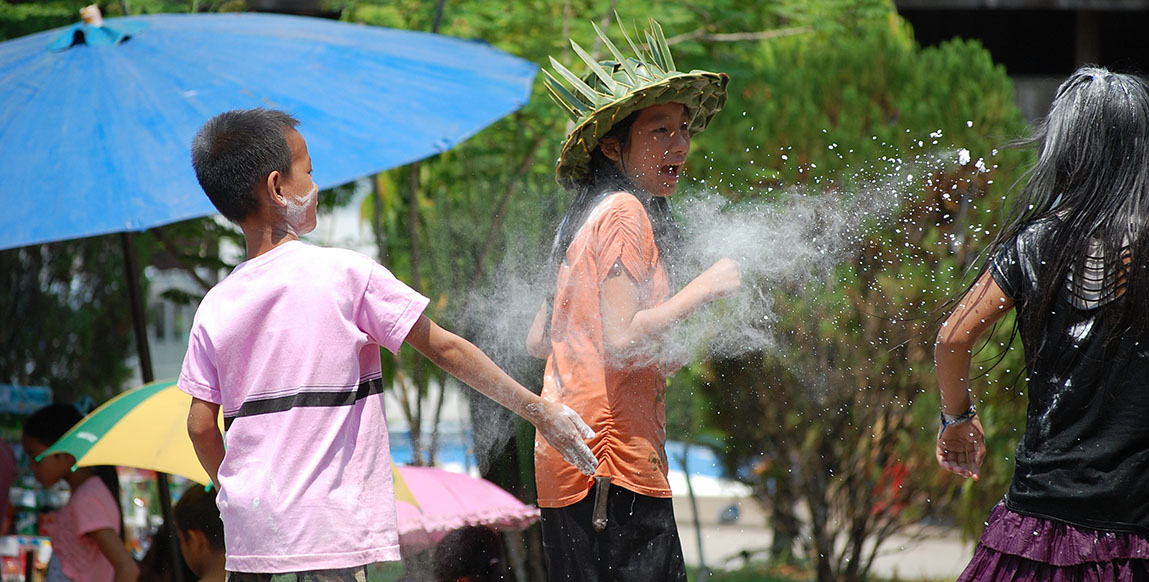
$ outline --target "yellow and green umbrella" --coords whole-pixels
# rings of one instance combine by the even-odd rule
[[[179,475],[205,485],[209,483],[209,477],[199,462],[188,434],[186,420],[192,398],[177,388],[175,380],[161,380],[128,390],[109,400],[89,414],[43,453],[41,457],[56,453],[69,453],[75,457],[77,466],[112,465],[138,468]]]

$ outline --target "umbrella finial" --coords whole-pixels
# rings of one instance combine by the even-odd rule
[[[94,4],[84,7],[80,10],[82,21],[66,29],[47,46],[48,50],[54,52],[61,52],[79,45],[84,45],[94,47],[111,47],[118,46],[146,27],[146,23],[135,21],[125,21],[118,19],[111,24],[105,24],[98,6]]]
[[[90,26],[99,27],[103,27],[103,21],[102,14],[97,4],[91,4],[80,9],[80,13],[83,23]]]

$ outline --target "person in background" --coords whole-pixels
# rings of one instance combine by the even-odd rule
[[[147,551],[139,563],[140,572],[137,582],[172,582],[175,578],[172,573],[172,553],[178,551],[177,547],[170,543],[170,538],[168,532],[168,524],[162,524],[152,535]],[[197,575],[187,564],[185,559],[180,559],[181,574],[183,582],[194,582]]]
[[[34,477],[44,487],[48,489],[63,479],[70,490],[69,501],[58,511],[48,515],[43,527],[50,539],[53,551],[44,582],[136,582],[140,570],[122,539],[122,516],[118,500],[119,486],[114,467],[75,467],[76,458],[66,453],[42,454],[83,417],[73,406],[66,404],[52,404],[37,411],[24,420],[21,446],[29,457]]]
[[[551,253],[549,280],[554,292],[542,305],[527,338],[527,352],[546,361],[542,397],[570,406],[598,432],[590,447],[602,462],[592,477],[565,467],[556,451],[541,439],[535,445],[535,468],[548,577],[553,581],[685,581],[686,573],[667,478],[665,395],[667,378],[685,363],[685,356],[668,347],[671,332],[699,307],[738,290],[741,278],[733,260],[723,258],[675,292],[673,281],[680,236],[668,204],[684,171],[692,140],[726,103],[727,74],[694,70],[688,73],[676,71],[658,23],[650,21],[650,54],[619,62],[596,63],[579,50],[591,72],[571,90],[547,74],[548,93],[576,124],[561,150],[555,179],[575,195],[558,228]],[[601,41],[618,59],[622,56],[601,31]],[[568,81],[579,79],[563,67],[557,71]]]
[[[1096,68],[1081,68],[1060,86],[1037,136],[1038,156],[1007,225],[989,246],[987,264],[939,330],[934,358],[943,407],[935,454],[942,469],[977,481],[986,452],[985,432],[970,395],[971,355],[980,337],[1010,311],[1016,311],[1016,327],[1025,353],[1028,406],[1025,431],[1017,446],[1012,482],[1005,498],[992,509],[975,553],[959,581],[1119,581],[1149,580],[1149,320],[1149,93],[1141,79]]]
[[[179,543],[180,551],[187,565],[202,582],[224,582],[226,577],[225,564],[224,528],[216,502],[217,489],[212,487],[210,491],[199,485],[192,485],[180,497],[173,509]]]
[[[433,567],[435,582],[504,582],[507,578],[506,562],[502,541],[498,533],[487,526],[466,526],[448,533],[435,548],[433,556]]]
[[[5,441],[0,440],[0,535],[7,534],[11,525],[9,494],[10,490],[16,479],[17,473],[16,458],[10,445]]]

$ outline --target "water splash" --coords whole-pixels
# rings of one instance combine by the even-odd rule
[[[776,291],[798,293],[812,285],[833,285],[835,267],[858,256],[868,236],[897,218],[899,212],[940,174],[962,166],[980,174],[988,171],[984,161],[973,157],[967,149],[943,149],[934,145],[940,135],[930,135],[933,143],[917,142],[918,154],[903,155],[893,152],[854,168],[848,166],[832,176],[813,174],[818,168],[812,164],[801,168],[810,183],[790,188],[749,186],[742,201],[731,201],[700,180],[697,191],[676,195],[675,206],[684,241],[676,261],[682,274],[700,273],[721,257],[737,261],[744,285],[739,293],[702,308],[675,331],[664,351],[690,353],[696,357],[730,358],[756,351],[770,351],[780,346],[773,298]],[[525,356],[525,338],[531,322],[554,282],[542,280],[545,267],[530,249],[511,248],[492,279],[497,282],[470,298],[465,323],[480,347],[518,378],[531,377],[541,362]],[[512,434],[509,413],[497,406],[481,405],[483,421],[474,426],[477,458],[485,468],[489,450],[500,450]],[[965,205],[967,193],[954,186],[942,198]],[[783,152],[778,157],[783,163],[798,164]],[[949,238],[938,244],[951,245],[961,242]],[[908,233],[897,230],[897,236],[909,237]]]

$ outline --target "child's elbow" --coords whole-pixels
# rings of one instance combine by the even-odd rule
[[[188,437],[195,443],[203,442],[207,439],[218,438],[220,434],[217,422],[215,418],[208,418],[201,414],[189,414],[187,425]]]
[[[935,361],[939,356],[943,357],[948,354],[963,353],[968,353],[972,346],[974,339],[970,334],[955,333],[955,330],[949,329],[943,325],[935,338],[934,349]]]
[[[608,338],[604,338],[603,350],[605,363],[615,369],[625,369],[644,365],[653,361],[650,347],[639,341],[620,338],[615,338],[613,342]]]

